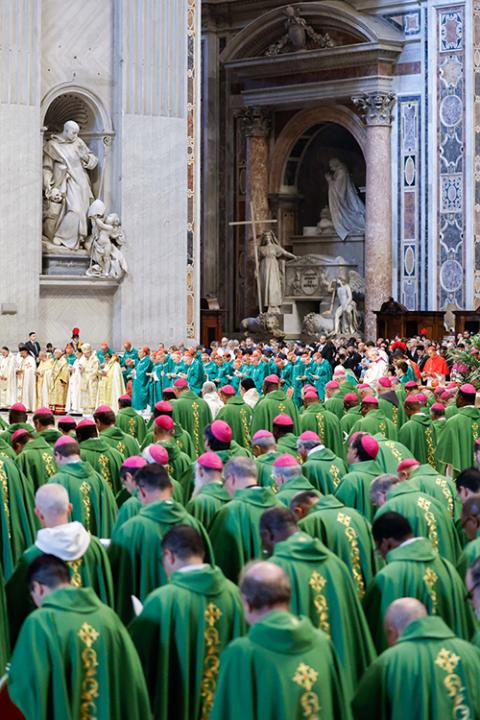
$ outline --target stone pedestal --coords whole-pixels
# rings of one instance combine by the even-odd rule
[[[42,274],[46,276],[84,276],[90,265],[90,256],[86,251],[82,250],[77,251],[57,252],[54,251],[44,252],[42,256]]]
[[[391,113],[395,99],[392,93],[373,93],[354,97],[353,101],[363,114],[367,127],[366,166],[367,170],[366,185],[365,282],[365,338],[375,340],[377,330],[374,312],[380,309],[381,305],[392,295],[392,217],[391,192]]]

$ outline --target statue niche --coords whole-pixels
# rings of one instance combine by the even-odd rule
[[[106,121],[99,108],[95,108],[93,102],[76,93],[66,93],[54,99],[47,110],[44,121],[42,231],[43,259],[43,273],[57,275],[83,275],[116,279],[120,279],[127,271],[126,261],[120,249],[125,240],[119,217],[114,213],[107,214],[104,202],[106,168],[112,134],[105,129]]]

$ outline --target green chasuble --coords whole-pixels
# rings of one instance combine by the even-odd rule
[[[31,424],[27,423],[14,423],[9,425],[5,431],[0,434],[0,439],[6,442],[11,446],[11,438],[14,432],[19,429],[27,429],[30,433],[35,434],[35,429]]]
[[[191,526],[201,534],[205,546],[207,559],[210,562],[213,558],[209,539],[203,526],[184,509],[179,503],[169,500],[155,502],[143,507],[138,514],[130,519],[117,531],[108,550],[111,563],[115,587],[115,603],[117,611],[123,621],[128,622],[133,616],[131,597],[132,593],[143,602],[150,592],[168,582],[163,568],[161,542],[164,535],[174,526],[184,524]]]
[[[170,476],[180,483],[185,498],[189,497],[191,489],[191,484],[193,468],[192,462],[189,456],[184,452],[179,449],[174,438],[170,440],[157,443],[167,450],[168,454],[168,464],[167,469]]]
[[[376,655],[366,620],[352,578],[345,564],[325,547],[320,541],[303,532],[297,532],[284,541],[276,544],[271,560],[284,569],[290,579],[292,591],[291,610],[296,615],[307,615],[315,626],[324,631],[331,639],[343,670],[344,684],[347,699],[351,698],[364,672]]]
[[[447,420],[454,416],[458,413],[459,409],[455,403],[456,402],[453,402],[448,405],[447,406],[445,410],[445,416]]]
[[[452,518],[448,514],[447,510],[435,499],[419,490],[414,481],[404,481],[390,488],[387,494],[385,504],[377,510],[374,519],[380,517],[387,512],[397,512],[409,521],[414,535],[429,538],[432,544],[433,549],[438,551],[444,557],[456,565],[461,553],[461,548]]]
[[[302,466],[302,474],[323,494],[334,493],[342,478],[346,473],[346,469],[344,461],[338,457],[329,449],[325,447],[319,447],[313,449],[308,455],[307,459]]]
[[[457,413],[446,422],[444,430],[440,438],[437,450],[437,458],[439,470],[443,473],[446,466],[452,466],[455,478],[465,469],[472,467],[474,455],[474,442],[480,435],[480,409],[472,406],[459,408]]]
[[[372,481],[383,473],[380,467],[374,460],[370,460],[356,463],[350,466],[350,470],[342,479],[335,493],[342,503],[359,511],[367,520],[371,521],[374,513],[374,509],[370,497],[370,486]]]
[[[265,509],[280,505],[271,489],[254,486],[237,490],[231,501],[221,508],[214,519],[210,532],[211,541],[214,550],[216,563],[230,580],[237,582],[241,570],[247,562],[262,555],[262,548],[259,530],[260,518]]]
[[[413,457],[411,451],[399,442],[397,441],[386,439],[379,433],[374,436],[379,445],[379,450],[376,459],[377,464],[381,467],[383,473],[397,474],[397,467],[402,460]]]
[[[188,455],[192,461],[195,461],[197,456],[195,452],[193,441],[189,434],[182,428],[178,422],[174,426],[174,438],[179,450]],[[154,435],[152,430],[148,430],[141,446],[142,451],[149,445],[155,443]]]
[[[186,510],[194,517],[202,523],[203,527],[209,532],[216,514],[226,503],[230,501],[230,496],[221,483],[211,482],[202,486],[198,494],[191,498],[186,506]]]
[[[440,418],[432,421],[432,427],[434,431],[434,443],[435,447],[438,447],[440,440],[441,436],[446,425],[447,420],[445,416]]]
[[[440,616],[457,635],[467,640],[472,637],[474,630],[474,620],[472,611],[466,601],[466,592],[463,582],[452,564],[433,550],[431,542],[425,538],[418,538],[403,544],[387,553],[387,565],[378,572],[367,591],[364,601],[364,609],[378,653],[382,651],[388,646],[384,631],[383,622],[386,611],[391,603],[398,598],[415,597],[425,605],[429,614]]]
[[[297,450],[297,442],[298,438],[295,434],[291,433],[286,433],[277,440],[277,449],[283,453],[288,453],[297,458],[300,463],[301,460]]]
[[[143,417],[131,407],[124,408],[120,408],[117,413],[115,423],[121,430],[137,440],[140,445],[143,442],[146,431],[146,426]]]
[[[95,536],[88,536],[88,544],[86,550],[82,547],[79,551],[79,557],[72,560],[67,559],[75,555],[75,534],[78,534],[78,525],[83,535],[85,532],[79,523],[73,522],[65,526],[58,526],[54,528],[39,531],[37,542],[25,551],[5,587],[9,614],[10,632],[11,641],[14,646],[24,619],[36,608],[28,590],[26,579],[28,568],[33,560],[47,551],[66,561],[70,571],[72,586],[77,587],[92,587],[102,602],[113,607],[113,583],[110,565],[106,550]],[[42,534],[48,533],[48,543],[43,545]]]
[[[100,436],[103,439],[112,447],[119,451],[124,459],[131,456],[139,454],[140,450],[140,447],[136,439],[116,426],[111,427],[101,431]]]
[[[411,451],[413,455],[420,463],[424,464],[428,463],[433,466],[436,466],[435,443],[436,439],[431,420],[427,414],[423,413],[415,413],[402,427],[399,432],[399,441]]]
[[[4,581],[1,566],[0,567],[0,671],[3,673],[10,655],[10,641],[8,627],[7,605],[5,596]]]
[[[346,507],[333,495],[326,495],[318,500],[311,508],[309,512],[299,523],[300,529],[310,535],[319,539],[348,566],[355,584],[358,595],[362,599],[368,586],[377,570],[377,560],[370,525],[362,515],[352,508]]]
[[[271,475],[272,471],[272,467],[274,460],[284,453],[281,451],[276,450],[268,452],[256,457],[255,459],[257,466],[257,484],[266,487],[272,487],[273,483]],[[297,454],[295,453],[293,457],[297,458]]]
[[[43,438],[37,437],[25,444],[23,449],[16,459],[16,462],[19,469],[27,478],[31,482],[34,493],[42,485],[46,483],[50,477],[56,473],[57,469],[52,448]]]
[[[3,576],[8,580],[12,573],[16,564],[24,550],[33,542],[36,533],[37,521],[33,512],[34,504],[34,498],[30,484],[19,470],[15,462],[9,458],[3,456],[0,460],[0,567],[3,571]]]
[[[337,393],[336,395],[329,398],[325,402],[325,409],[335,414],[340,421],[343,416],[345,412],[344,404],[343,399],[344,396]]]
[[[356,720],[404,720],[409,716],[418,720],[441,720],[451,718],[478,718],[480,705],[480,652],[469,643],[457,637],[440,617],[425,617],[412,621],[401,633],[395,645],[384,652],[370,667],[363,678],[353,702],[353,713]]]
[[[410,476],[410,481],[415,483],[421,491],[433,497],[441,503],[445,508],[450,516],[456,519],[460,517],[461,513],[461,503],[457,495],[455,483],[450,479],[440,474],[429,464],[423,464],[414,469]]]
[[[173,410],[173,420],[177,423],[190,435],[193,441],[195,452],[197,456],[203,452],[204,444],[203,432],[205,427],[212,421],[211,412],[207,403],[196,395],[192,390],[185,390],[178,399],[172,400]]]
[[[365,416],[358,420],[351,430],[350,435],[356,432],[364,432],[373,435],[380,433],[387,439],[393,440],[397,440],[397,431],[396,427],[391,420],[389,420],[379,408],[368,412]]]
[[[287,507],[289,507],[291,500],[299,493],[307,491],[311,491],[315,492],[319,495],[320,494],[316,489],[303,475],[300,475],[289,479],[282,485],[279,488],[277,496],[277,500]]]
[[[62,436],[62,433],[58,430],[54,428],[50,428],[39,432],[36,436],[43,438],[49,445],[54,446],[55,442]]]
[[[314,629],[309,619],[305,617],[298,618],[287,612],[273,611],[249,628],[248,635],[233,641],[222,655],[213,709],[209,720],[303,720],[308,717],[324,720],[351,720],[349,703],[345,696],[342,670],[332,645],[323,631]]]
[[[111,538],[114,539],[118,531],[130,518],[136,516],[143,507],[136,494],[129,497],[122,505],[119,509],[117,517],[111,533]]]
[[[280,414],[284,413],[290,416],[294,423],[294,430],[295,434],[299,431],[298,412],[295,404],[292,399],[288,398],[284,390],[275,390],[260,398],[253,412],[251,432],[252,436],[260,429],[267,430],[271,432],[273,428],[273,419]]]
[[[217,420],[225,420],[232,430],[234,440],[243,447],[250,448],[251,444],[251,438],[250,429],[253,412],[251,408],[245,403],[241,397],[235,396],[230,398],[225,406],[221,408],[216,417]]]
[[[7,689],[11,698],[28,720],[76,720],[89,717],[99,720],[147,720],[151,717],[147,690],[140,662],[132,641],[114,611],[100,601],[91,588],[64,587],[54,591],[45,598],[43,605],[27,618],[22,628],[12,657]]]
[[[405,414],[403,406],[399,401],[395,391],[389,391],[386,393],[382,393],[378,398],[379,408],[389,420],[391,420],[397,429],[401,427],[405,421]]]
[[[314,403],[307,407],[301,416],[300,423],[301,433],[309,430],[317,433],[324,445],[335,453],[339,457],[343,457],[344,453],[341,428],[339,418],[333,413],[326,409],[326,406],[319,403]]]
[[[11,446],[4,440],[0,438],[0,458],[3,457],[8,457],[14,460],[17,456],[15,452]]]
[[[49,481],[63,486],[66,490],[73,507],[70,519],[80,521],[87,530],[98,537],[109,538],[111,534],[117,513],[117,506],[112,492],[109,486],[102,478],[87,462],[80,461],[72,463],[65,463],[61,465],[60,469]]]
[[[140,657],[146,679],[155,720],[202,720],[207,717],[212,707],[217,679],[220,656],[230,641],[244,634],[245,630],[244,612],[238,588],[224,577],[219,568],[203,565],[173,573],[168,585],[154,591],[147,597],[142,613],[131,623],[129,630]]]
[[[353,427],[356,423],[356,422],[362,418],[360,410],[360,404],[349,409],[343,416],[340,421],[340,425],[341,429],[343,435],[349,436]]]
[[[111,489],[115,496],[122,488],[119,472],[124,459],[120,452],[109,445],[105,439],[99,437],[85,440],[80,443],[80,455],[82,460],[90,464],[101,476]]]

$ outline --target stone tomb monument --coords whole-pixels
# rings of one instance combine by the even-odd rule
[[[328,205],[322,209],[317,226],[303,227],[303,234],[291,238],[292,251],[296,259],[285,264],[285,280],[284,303],[282,307],[284,330],[288,335],[296,335],[303,332],[309,335],[324,334],[353,334],[360,329],[362,322],[361,308],[364,292],[364,256],[365,208],[350,177],[347,167],[337,158],[331,158],[328,171],[325,176],[328,186]]]

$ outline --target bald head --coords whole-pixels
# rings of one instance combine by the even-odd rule
[[[384,623],[388,641],[390,646],[394,645],[400,635],[407,626],[415,620],[427,616],[427,612],[425,607],[417,598],[408,597],[401,598],[391,603],[386,612]]]
[[[273,563],[264,561],[254,561],[246,565],[240,576],[239,585],[245,610],[246,621],[250,624],[257,622],[265,615],[274,610],[288,611],[291,594],[290,581],[285,571]]]
[[[35,513],[39,519],[43,527],[50,528],[68,523],[68,517],[72,507],[69,501],[68,493],[63,486],[55,483],[50,483],[42,486],[37,490],[35,497]]]

